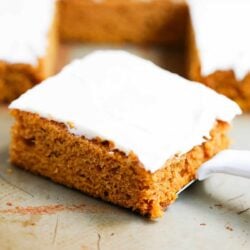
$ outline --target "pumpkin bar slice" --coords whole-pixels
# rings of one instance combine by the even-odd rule
[[[249,30],[250,16],[250,1],[240,0],[233,0],[229,1],[225,0],[218,1],[210,0],[188,0],[191,20],[188,36],[188,74],[190,79],[201,82],[232,99],[238,103],[244,111],[250,111],[250,34]]]
[[[56,182],[82,191],[87,194],[135,211],[151,218],[156,218],[162,216],[164,211],[177,197],[177,193],[182,187],[195,178],[195,174],[200,165],[228,146],[228,138],[226,134],[232,119],[241,112],[240,108],[232,101],[201,84],[191,82],[162,69],[150,62],[123,51],[97,51],[82,59],[73,62],[67,66],[56,76],[49,78],[24,94],[10,105],[11,112],[15,119],[15,123],[12,129],[12,140],[10,150],[10,157],[13,164],[32,172],[49,178]]]
[[[6,102],[8,103],[15,99],[27,90],[43,80],[54,72],[54,64],[57,47],[57,26],[56,1],[52,0],[41,0],[37,1],[31,0],[10,0],[6,1],[0,1],[0,29],[1,33],[0,44],[0,102]]]

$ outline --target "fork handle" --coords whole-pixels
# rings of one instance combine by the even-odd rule
[[[203,164],[198,171],[196,176],[199,181],[203,180],[216,173],[221,173],[233,175],[248,178],[250,178],[250,151],[244,150],[224,150],[208,161]]]

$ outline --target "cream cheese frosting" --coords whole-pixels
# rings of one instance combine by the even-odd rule
[[[188,0],[192,24],[194,31],[196,43],[199,53],[202,75],[206,76],[213,73],[218,70],[233,70],[237,79],[240,81],[250,72],[250,34],[249,30],[250,18],[250,0]]]
[[[34,66],[38,65],[38,59],[45,56],[46,51],[48,44],[48,33],[51,26],[54,14],[55,2],[54,0],[0,0],[0,31],[1,35],[0,42],[0,59],[9,63],[21,63],[30,64]]]
[[[127,153],[133,151],[147,170],[153,172],[163,167],[165,162],[176,154],[183,154],[191,150],[194,146],[202,144],[209,136],[210,131],[214,127],[216,120],[231,122],[235,115],[240,114],[241,110],[236,103],[208,88],[201,84],[189,81],[177,75],[162,69],[151,62],[123,51],[96,51],[82,59],[74,61],[63,69],[61,73],[46,80],[21,96],[10,105],[10,109],[16,109],[33,113],[45,118],[66,124],[70,133],[90,139],[97,137],[113,141],[117,149]]]

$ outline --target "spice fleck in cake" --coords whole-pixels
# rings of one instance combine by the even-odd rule
[[[201,82],[236,101],[245,111],[250,111],[250,34],[249,30],[250,16],[250,1],[240,0],[222,0],[218,1],[212,0],[189,0],[189,6],[191,19],[191,23],[188,46],[189,47],[188,72],[190,79]]]
[[[242,111],[234,102],[208,88],[203,85],[189,81],[162,69],[150,62],[122,51],[98,51],[80,60],[75,61],[66,67],[56,76],[52,77],[25,93],[10,105],[11,112],[15,119],[15,123],[12,130],[12,141],[10,151],[11,163],[37,174],[43,175],[57,182],[82,191],[87,194],[138,212],[143,215],[155,218],[162,216],[163,212],[177,197],[177,193],[182,187],[195,178],[195,174],[200,165],[228,146],[227,133],[231,120]]]
[[[7,0],[9,1],[0,0],[0,30],[1,34],[0,43],[0,102],[9,102],[15,99],[21,94],[53,73],[55,55],[57,44],[57,18],[54,0],[43,0],[39,1],[29,0]]]

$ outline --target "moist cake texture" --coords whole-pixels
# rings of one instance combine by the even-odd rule
[[[176,199],[176,193],[186,184],[195,177],[195,172],[200,165],[217,153],[228,146],[227,130],[232,119],[241,112],[238,106],[227,98],[200,84],[191,82],[158,67],[150,62],[121,51],[99,51],[72,63],[56,76],[50,78],[27,92],[11,104],[10,108],[16,121],[12,131],[12,140],[10,153],[11,161],[18,166],[33,172],[50,178],[55,181],[80,190],[88,194],[133,210],[153,218],[161,216],[164,209]],[[56,103],[54,93],[57,93]]]
[[[191,20],[191,24],[189,29],[188,50],[188,74],[190,79],[201,82],[221,93],[229,97],[239,103],[243,110],[250,111],[250,35],[248,28],[250,21],[250,2],[243,0],[236,1],[234,0],[228,1],[224,0],[218,1],[194,0],[188,0]]]
[[[30,0],[9,0],[7,1],[0,1],[0,29],[1,33],[0,46],[0,102],[9,102],[16,98],[25,91],[46,78],[53,73],[54,62],[57,42],[57,17],[55,9],[55,1],[51,0],[36,1]]]

